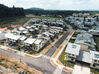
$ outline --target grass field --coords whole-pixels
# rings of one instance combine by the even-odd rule
[[[99,69],[91,69],[93,68],[90,69],[91,71],[92,72],[95,74],[99,74]]]
[[[70,39],[70,41],[68,42],[74,43],[75,41],[75,39]]]
[[[63,65],[71,67],[74,67],[75,63],[72,62],[72,63],[68,61],[65,59],[66,55],[67,54],[63,51],[59,58],[59,59]]]
[[[94,39],[96,43],[96,50],[99,51],[99,37],[95,36],[94,35]]]

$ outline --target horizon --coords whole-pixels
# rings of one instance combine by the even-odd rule
[[[99,10],[99,3],[98,5],[99,1],[99,0],[86,0],[88,1],[84,0],[74,0],[76,1],[72,0],[68,0],[70,1],[64,0],[48,0],[50,1],[44,0],[43,1],[37,0],[28,0],[30,1],[26,0],[22,1],[23,0],[1,0],[0,3],[1,4],[3,4],[9,7],[13,7],[13,5],[16,7],[21,7],[25,9],[32,8],[32,7],[45,9],[46,10],[79,10],[77,11],[82,10]]]

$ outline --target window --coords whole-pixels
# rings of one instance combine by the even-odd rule
[[[97,62],[97,60],[94,60],[94,62]]]

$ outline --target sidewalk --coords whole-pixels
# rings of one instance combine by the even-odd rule
[[[32,55],[21,51],[22,52],[19,51],[6,46],[0,45],[0,48],[11,51],[13,51],[22,56],[25,56],[37,58],[41,56],[47,52],[57,41],[57,40],[62,37],[62,35],[66,32],[63,32],[63,34],[59,36],[59,38],[57,39],[55,39],[55,41],[51,43],[46,47],[39,53],[35,54]]]
[[[65,70],[63,71],[72,72],[73,70],[73,69],[69,67],[65,67],[58,59],[61,54],[66,46],[68,42],[72,36],[74,32],[74,31],[70,33],[70,34],[60,46],[58,49],[51,58],[52,58],[51,61],[52,64],[57,67],[63,67],[61,69]]]

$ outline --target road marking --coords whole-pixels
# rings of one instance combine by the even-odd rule
[[[43,57],[47,59],[51,59],[51,57],[44,55],[42,55]]]

